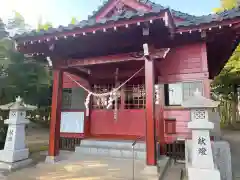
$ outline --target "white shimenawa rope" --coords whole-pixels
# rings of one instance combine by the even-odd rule
[[[108,103],[108,107],[107,105],[108,109],[112,104],[113,99],[114,100],[111,96],[115,93],[128,82],[135,76],[144,69],[144,66],[142,67],[137,71],[129,78],[123,83],[116,88],[113,88],[113,90],[109,92],[105,93],[95,93],[91,91],[83,86],[73,78],[72,77],[71,75],[67,74],[66,75],[69,79],[76,83],[76,84],[82,88],[89,93],[88,94],[88,95],[84,104],[85,104],[86,110],[86,116],[89,116],[89,104],[91,95],[98,97],[110,96],[109,102]]]

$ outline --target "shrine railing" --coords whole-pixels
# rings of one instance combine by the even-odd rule
[[[65,150],[74,151],[76,146],[76,145],[80,145],[81,140],[80,138],[70,137],[60,137],[60,139],[59,146],[61,150]]]
[[[164,150],[166,154],[166,156],[167,156],[173,159],[175,163],[177,162],[181,162],[185,160],[185,141],[183,140],[177,140],[172,143],[165,144]]]

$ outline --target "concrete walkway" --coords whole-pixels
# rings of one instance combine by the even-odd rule
[[[56,164],[49,164],[41,163],[36,166],[27,168],[10,173],[7,177],[7,180],[68,180],[122,180],[132,180],[133,171],[132,170],[132,160],[128,159],[128,160],[119,159],[103,158],[98,157],[88,156],[77,157],[69,152],[62,152],[61,157],[62,161]],[[141,180],[148,179],[141,174],[141,172],[145,166],[145,161],[135,161],[135,180]]]

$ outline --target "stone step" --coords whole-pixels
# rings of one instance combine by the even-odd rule
[[[102,156],[106,157],[123,158],[133,158],[133,154],[132,149],[117,149],[105,147],[89,146],[78,146],[80,147],[76,147],[75,150],[76,153],[80,153],[88,155]],[[137,159],[145,159],[146,157],[146,151],[142,150],[135,150],[134,153],[134,158]]]
[[[81,142],[81,146],[92,146],[105,147],[119,149],[132,149],[132,143],[134,142],[130,141],[113,141],[97,140],[90,140],[86,139],[88,140],[82,140]],[[141,149],[146,151],[146,146],[145,142],[137,142],[134,147],[136,149]]]
[[[171,159],[169,157],[165,156],[160,156],[157,162],[158,169],[159,175],[159,180],[162,180],[165,174],[168,169],[169,166],[171,162]]]
[[[80,154],[99,156],[105,157],[122,158],[126,159],[133,158],[139,160],[145,160],[146,158],[146,147],[145,143],[138,143],[136,144],[134,149],[134,153],[133,154],[132,143],[131,141],[107,141],[87,140],[82,140],[81,145],[76,147],[75,150],[76,153],[82,153]]]
[[[169,167],[164,176],[162,179],[165,180],[181,180],[183,177],[183,172],[184,166],[183,164],[179,164],[175,165],[174,164],[170,167]]]

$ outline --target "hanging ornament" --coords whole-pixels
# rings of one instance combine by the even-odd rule
[[[86,115],[88,118],[89,114],[89,106],[90,98],[92,94],[91,92],[90,92],[87,97],[84,104],[85,104],[86,110]]]
[[[117,89],[116,89],[115,90],[113,95],[114,97],[115,104],[114,111],[114,120],[117,121],[118,117],[118,94]],[[119,84],[120,84],[118,80],[119,72],[119,68],[116,68],[115,75],[115,87],[116,88],[119,86]]]
[[[113,97],[113,93],[111,93],[108,101],[107,109],[110,109],[111,108],[113,104],[113,99],[114,101]]]

